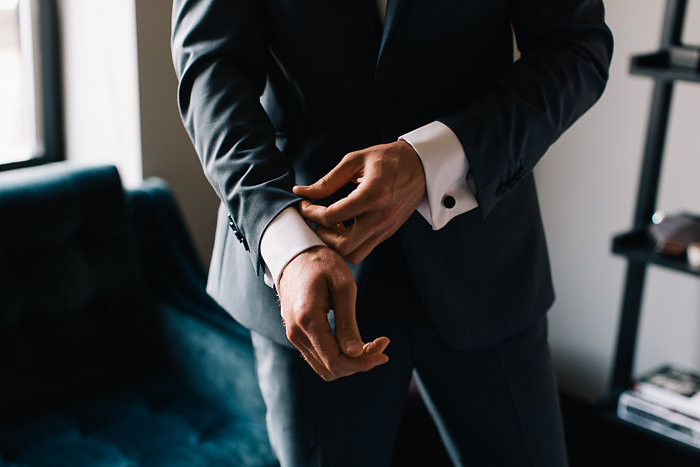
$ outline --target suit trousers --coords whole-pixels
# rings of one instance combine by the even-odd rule
[[[389,466],[411,377],[414,373],[422,396],[434,420],[453,463],[462,466],[526,466],[559,467],[567,465],[565,445],[556,383],[547,342],[547,325],[545,315],[521,331],[493,345],[470,351],[456,351],[442,340],[424,309],[410,277],[397,239],[393,236],[375,249],[370,277],[357,303],[358,326],[365,341],[385,335],[392,340],[386,351],[390,362],[366,372],[325,383],[305,362],[298,351],[281,345],[256,333],[252,333],[259,383],[267,409],[267,423],[271,444],[283,467],[331,466]]]

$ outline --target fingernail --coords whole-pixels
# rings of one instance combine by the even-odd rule
[[[362,346],[360,342],[354,339],[353,339],[346,341],[346,350],[350,353],[356,353],[362,351]]]

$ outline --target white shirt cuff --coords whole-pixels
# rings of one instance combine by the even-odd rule
[[[438,230],[445,226],[450,220],[456,216],[469,211],[477,207],[478,203],[472,190],[468,184],[467,177],[469,170],[469,162],[460,141],[451,129],[439,121],[435,121],[403,135],[399,139],[408,142],[414,149],[421,160],[425,174],[426,182],[426,195],[417,209],[420,213],[432,226],[434,230]]]
[[[290,206],[273,219],[265,230],[261,239],[260,252],[265,264],[264,280],[267,285],[278,290],[280,276],[285,266],[298,255],[309,248],[326,245],[317,235],[300,215],[296,207]]]

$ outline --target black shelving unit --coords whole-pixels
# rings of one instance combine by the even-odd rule
[[[649,239],[645,228],[621,234],[614,237],[612,251],[616,254],[627,257],[630,261],[634,261],[661,266],[670,269],[693,275],[700,276],[700,269],[692,269],[684,258],[675,257],[656,252]]]
[[[647,127],[646,140],[634,214],[634,224],[630,231],[615,236],[612,243],[612,253],[624,256],[628,262],[613,368],[609,390],[601,405],[604,418],[613,423],[617,423],[635,436],[655,437],[669,449],[683,449],[686,454],[700,458],[700,450],[683,446],[679,443],[662,441],[663,437],[618,419],[615,415],[616,402],[620,393],[630,387],[633,381],[633,367],[646,271],[648,266],[654,265],[693,275],[700,276],[700,271],[691,269],[684,259],[672,257],[658,253],[647,236],[646,231],[655,209],[659,184],[665,139],[674,84],[680,81],[700,82],[700,71],[672,66],[669,62],[668,48],[681,44],[683,25],[688,4],[687,0],[667,0],[659,52],[631,57],[630,74],[648,76],[654,80],[652,100]]]
[[[632,58],[630,68],[630,74],[648,76],[658,79],[668,81],[681,80],[683,81],[700,82],[700,73],[697,71],[676,66],[669,65],[669,53],[665,51],[636,56]]]

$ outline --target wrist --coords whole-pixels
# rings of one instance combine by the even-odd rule
[[[318,258],[321,253],[320,250],[328,250],[332,251],[327,245],[318,245],[317,246],[313,246],[295,255],[281,270],[278,277],[278,292],[281,292],[282,286],[285,276],[285,272],[291,269],[293,270],[300,262],[313,262],[315,258]]]
[[[263,233],[260,243],[260,253],[265,264],[266,268],[265,282],[278,291],[281,271],[298,254],[314,246],[325,245],[322,241],[299,214],[297,206],[289,206],[277,215],[270,223]]]
[[[397,140],[394,144],[398,145],[402,154],[402,158],[410,161],[409,168],[410,166],[411,179],[414,182],[416,190],[421,193],[422,198],[426,192],[426,175],[422,160],[415,148],[406,140]]]

